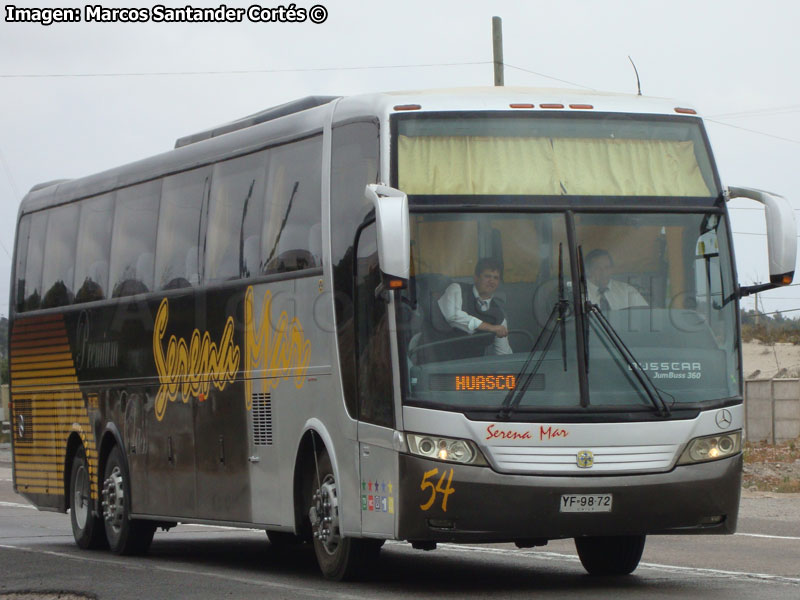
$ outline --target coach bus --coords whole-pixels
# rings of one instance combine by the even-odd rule
[[[439,543],[512,542],[523,548],[572,537],[583,565],[592,574],[628,574],[638,566],[647,534],[730,534],[736,530],[741,481],[743,412],[739,301],[743,295],[792,282],[797,234],[790,204],[772,193],[721,185],[702,120],[695,110],[669,100],[562,90],[492,88],[304,98],[183,139],[166,153],[89,177],[39,184],[21,201],[12,273],[10,349],[15,489],[42,510],[69,512],[75,540],[82,549],[106,546],[120,555],[147,551],[156,529],[189,522],[264,529],[272,544],[311,543],[326,578],[351,578],[377,557],[385,540],[403,540],[429,551]],[[758,286],[738,286],[726,201],[745,196],[765,205],[770,281]]]

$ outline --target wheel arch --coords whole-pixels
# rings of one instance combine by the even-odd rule
[[[70,485],[70,481],[73,461],[79,449],[85,446],[84,445],[79,433],[76,431],[72,431],[67,439],[65,456],[63,468],[64,501],[63,508],[65,512],[71,508]],[[87,451],[84,449],[84,453]]]
[[[323,423],[316,418],[308,420],[305,424],[297,446],[293,476],[293,498],[295,531],[303,540],[311,541],[311,530],[307,515],[303,514],[303,497],[304,475],[311,466],[315,464],[315,450],[317,457],[323,450],[329,455],[336,480],[339,481],[338,461],[336,457],[336,452],[331,435]]]

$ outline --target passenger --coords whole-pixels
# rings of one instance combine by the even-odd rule
[[[588,253],[584,259],[587,276],[587,289],[589,301],[599,306],[602,312],[607,313],[610,309],[615,310],[648,305],[646,301],[636,288],[627,283],[611,279],[613,261],[608,251],[601,249],[595,249]]]
[[[474,284],[462,283],[453,283],[448,286],[438,301],[438,306],[448,325],[454,329],[447,337],[459,337],[480,332],[489,332],[495,334],[485,342],[485,346],[477,346],[469,355],[478,356],[486,353],[499,355],[512,353],[508,338],[508,326],[502,302],[494,296],[501,281],[501,264],[494,258],[483,258],[478,261],[474,271]]]

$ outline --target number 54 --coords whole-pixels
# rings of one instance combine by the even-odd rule
[[[442,493],[442,510],[446,513],[448,496],[456,491],[451,486],[453,475],[453,469],[443,471],[436,486],[430,479],[435,477],[439,472],[438,467],[424,473],[420,486],[420,490],[430,489],[430,499],[424,504],[420,505],[421,510],[426,511],[432,507],[436,499],[437,492]]]

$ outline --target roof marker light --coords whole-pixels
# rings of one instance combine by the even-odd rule
[[[570,103],[569,108],[573,109],[577,109],[590,110],[594,108],[593,105],[587,104],[571,104]]]
[[[417,110],[421,109],[421,105],[417,104],[406,104],[404,105],[395,105],[393,110],[400,111]]]
[[[551,104],[539,104],[540,108],[547,109],[563,109],[565,108],[563,104],[558,104],[555,103]]]
[[[696,110],[690,108],[676,107],[675,106],[674,110],[676,113],[683,114],[688,114],[695,115],[697,114]]]
[[[534,104],[530,103],[513,103],[509,105],[509,107],[515,109],[529,109],[534,108]]]

